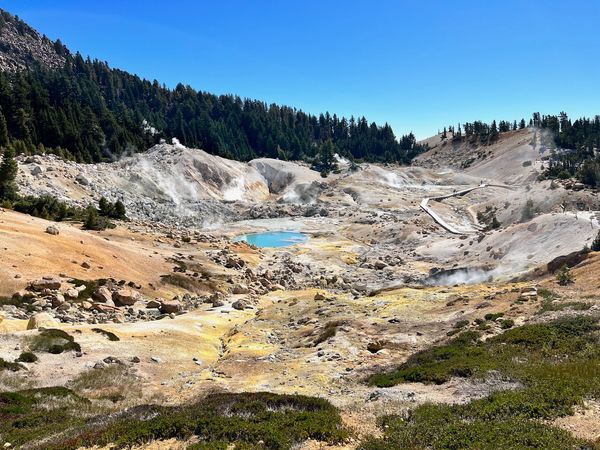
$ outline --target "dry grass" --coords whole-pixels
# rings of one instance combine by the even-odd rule
[[[111,364],[102,368],[93,368],[83,372],[74,380],[70,383],[69,387],[78,394],[87,398],[95,400],[108,400],[114,403],[119,403],[135,404],[139,402],[142,394],[139,377],[132,373],[131,369],[121,364]]]

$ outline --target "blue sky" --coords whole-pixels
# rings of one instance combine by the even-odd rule
[[[19,16],[52,39],[60,38],[68,47],[144,77],[175,86],[178,81],[215,94],[229,93],[293,106],[312,113],[326,112],[367,117],[369,121],[390,122],[398,136],[412,130],[420,138],[427,137],[445,125],[475,120],[528,118],[532,112],[557,113],[564,109],[572,116],[600,114],[600,1],[507,0],[499,1],[445,1],[441,0],[389,1],[277,0],[153,1],[0,0],[0,7]]]

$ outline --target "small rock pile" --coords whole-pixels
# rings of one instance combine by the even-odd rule
[[[75,282],[65,283],[60,277],[46,276],[40,279],[30,281],[26,289],[13,294],[11,304],[6,304],[1,307],[3,314],[8,318],[28,320],[41,313],[45,313],[58,322],[69,323],[90,323],[94,324],[111,322],[116,323],[131,322],[143,320],[156,320],[183,313],[188,310],[199,307],[204,302],[202,298],[187,294],[168,300],[159,298],[148,300],[137,290],[142,287],[131,282],[108,280],[102,285],[98,286],[93,282],[79,284]]]

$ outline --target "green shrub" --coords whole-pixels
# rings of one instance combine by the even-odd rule
[[[18,358],[17,357],[16,362],[33,363],[39,360],[38,359],[38,358],[34,353],[30,352],[22,352]]]
[[[64,331],[57,329],[40,329],[38,335],[34,336],[30,339],[30,346],[33,351],[42,351],[54,354],[59,354],[65,351],[73,351],[80,352],[81,348],[79,344],[75,342],[73,337]]]
[[[14,372],[24,369],[25,369],[25,366],[24,366],[18,362],[11,362],[7,361],[2,358],[0,358],[0,372],[6,370]]]
[[[508,329],[513,327],[514,325],[514,321],[511,319],[504,319],[500,321],[501,328],[504,329]]]
[[[556,279],[559,285],[564,286],[574,283],[575,279],[569,267],[565,265],[563,265],[559,270],[556,275]]]
[[[103,335],[110,341],[120,341],[120,338],[115,334],[109,331],[104,330],[99,328],[92,328],[91,332],[92,331]]]
[[[0,435],[17,447],[27,442],[28,447],[61,450],[85,447],[111,445],[111,448],[127,448],[154,440],[175,438],[184,440],[194,435],[199,441],[190,448],[202,449],[249,448],[289,449],[301,442],[311,439],[337,444],[346,439],[348,434],[335,407],[323,399],[294,395],[279,395],[267,393],[213,394],[192,405],[183,407],[140,406],[107,416],[101,416],[85,421],[80,411],[86,400],[66,390],[60,392],[65,398],[72,396],[71,402],[52,402],[51,396],[38,390],[0,394]],[[47,412],[49,403],[62,405]]]
[[[369,440],[361,446],[361,450],[406,449],[508,449],[541,448],[545,449],[592,448],[592,443],[573,437],[566,431],[558,429],[540,421],[573,414],[573,407],[587,398],[600,398],[600,353],[597,318],[575,317],[562,319],[544,324],[532,324],[513,328],[482,343],[473,336],[461,335],[445,344],[417,354],[391,373],[374,375],[368,381],[378,386],[386,386],[409,381],[443,382],[453,376],[483,377],[490,370],[498,371],[507,378],[521,383],[523,388],[494,392],[486,397],[460,405],[423,405],[410,412],[407,417],[388,416],[382,419],[382,425],[386,425],[383,438]]]
[[[83,214],[83,209],[68,206],[67,204],[51,196],[46,195],[39,197],[30,196],[20,197],[14,201],[12,206],[14,210],[23,213],[53,221],[74,220],[82,220]]]
[[[489,313],[484,316],[485,320],[490,321],[495,321],[499,318],[503,317],[504,315],[504,313]]]

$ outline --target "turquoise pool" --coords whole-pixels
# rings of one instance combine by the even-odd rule
[[[289,231],[269,231],[265,232],[248,234],[238,236],[233,239],[234,242],[243,241],[260,248],[271,247],[284,247],[299,244],[305,242],[307,239],[307,235],[301,232]]]

